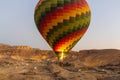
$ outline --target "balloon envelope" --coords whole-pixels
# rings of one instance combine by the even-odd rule
[[[84,34],[88,28],[90,22],[91,14],[90,9],[86,1],[84,0],[40,0],[37,5],[35,9],[34,17],[36,25],[39,31],[43,37],[51,47],[57,55],[58,57],[58,59],[64,59],[62,58],[68,54],[68,53],[81,38]]]

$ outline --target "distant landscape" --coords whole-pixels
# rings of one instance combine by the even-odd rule
[[[50,50],[41,50],[36,48],[32,48],[32,47],[26,45],[26,46],[19,45],[13,46],[6,44],[0,44],[0,80],[120,80],[120,50],[116,49],[96,49],[88,50],[72,51],[69,54],[64,60],[62,65],[60,65],[58,60],[54,52]]]

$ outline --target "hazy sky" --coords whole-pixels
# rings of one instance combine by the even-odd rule
[[[8,44],[13,45],[28,45],[35,48],[46,49],[51,49],[45,41],[41,36],[38,31],[35,25],[34,20],[34,10],[35,6],[39,0],[0,0],[0,43]],[[89,49],[102,49],[111,48],[120,49],[120,0],[87,0],[91,9],[92,15],[92,17],[90,25],[88,30],[81,40],[79,41],[73,49],[74,50]]]

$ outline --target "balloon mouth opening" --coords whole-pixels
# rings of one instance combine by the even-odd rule
[[[67,55],[68,52],[60,51],[59,52],[55,52],[57,55],[59,61],[63,61],[63,60]]]

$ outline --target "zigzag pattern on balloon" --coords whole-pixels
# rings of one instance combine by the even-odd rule
[[[78,41],[84,34],[86,31],[89,25],[90,21],[91,13],[90,14],[90,9],[86,1],[84,0],[40,0],[36,7],[35,12],[35,22],[37,26],[38,29],[44,38],[53,49],[56,53],[58,53],[62,51],[64,52],[68,52]]]
[[[54,0],[52,1],[48,0],[46,2],[45,8],[46,7],[44,11],[44,7],[40,6],[43,8],[36,11],[39,11],[35,13],[37,14],[35,14],[36,16],[35,20],[38,25],[37,25],[41,31],[40,31],[45,39],[48,31],[49,33],[49,30],[53,28],[53,26],[55,26],[59,24],[57,23],[61,23],[65,20],[69,20],[71,16],[72,17],[76,17],[76,15],[86,14],[86,12],[89,12],[89,8],[85,8],[89,5],[85,4],[85,1],[79,0],[68,0],[72,2],[68,4],[66,4],[63,6],[55,7],[57,8],[53,10],[53,8],[49,7],[50,2],[52,7],[53,3],[52,5],[53,2],[54,4]],[[57,0],[55,0],[55,2],[57,1],[58,1],[58,4],[61,4],[62,2],[62,0]],[[73,3],[72,1],[77,1]],[[65,1],[67,0],[63,0],[63,2]],[[59,3],[60,1],[61,3]],[[77,2],[78,1],[80,2]],[[61,9],[62,8],[64,9]]]
[[[79,16],[76,17],[78,18],[70,18],[70,20],[66,20],[62,22],[64,23],[60,23],[60,24],[56,26],[48,32],[47,39],[48,43],[52,46],[54,46],[54,45],[58,40],[64,36],[65,36],[76,31],[88,26],[89,24],[89,16],[85,17],[86,18]]]

